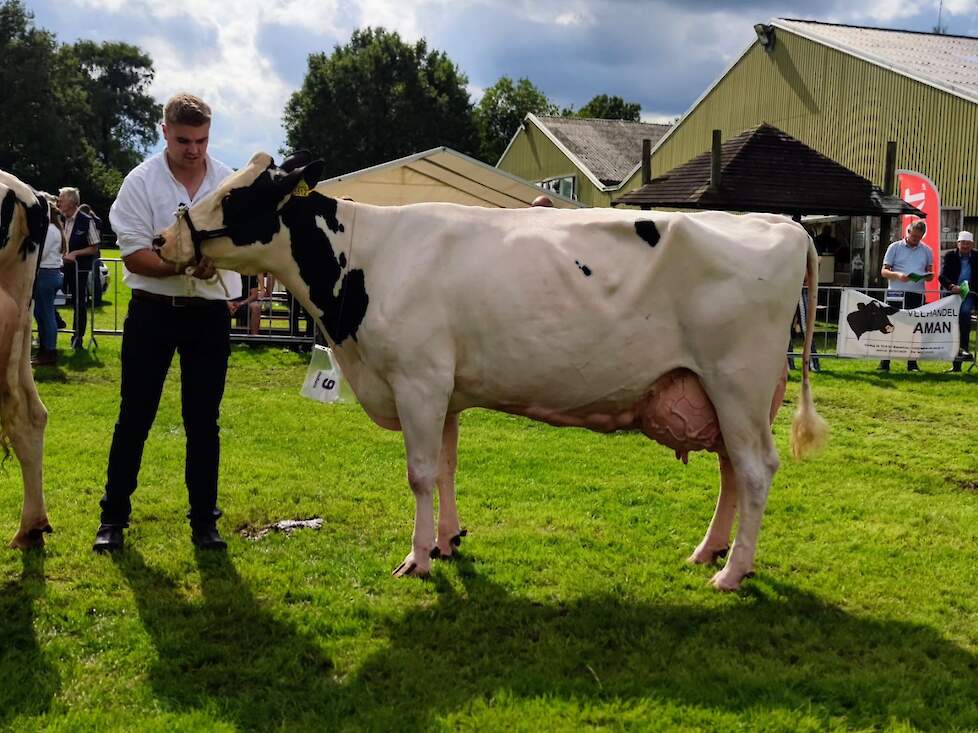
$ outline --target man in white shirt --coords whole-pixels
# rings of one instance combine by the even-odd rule
[[[926,230],[926,225],[923,220],[917,220],[910,227],[905,238],[891,243],[885,253],[881,270],[881,276],[889,281],[886,299],[888,303],[901,309],[910,309],[920,307],[925,302],[925,283],[933,278],[933,255],[929,247],[921,242]],[[907,361],[907,371],[920,371],[916,360]],[[882,360],[878,368],[883,371],[888,371],[890,367],[890,360]]]
[[[100,503],[102,520],[92,549],[99,552],[121,549],[131,510],[130,498],[136,488],[144,444],[156,415],[166,375],[175,352],[180,354],[182,411],[187,441],[185,474],[189,498],[192,543],[203,549],[224,549],[226,545],[215,525],[221,513],[217,506],[218,473],[220,444],[218,420],[230,349],[228,299],[240,296],[240,278],[236,273],[216,270],[206,257],[191,274],[177,273],[153,251],[151,244],[156,232],[171,224],[178,205],[188,205],[212,192],[232,170],[207,154],[212,110],[199,98],[182,93],[165,104],[163,132],[167,148],[146,160],[127,175],[109,214],[125,267],[124,280],[134,291],[123,331],[121,403],[109,456],[105,493]]]

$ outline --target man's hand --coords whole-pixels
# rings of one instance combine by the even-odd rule
[[[214,277],[216,273],[216,269],[213,263],[213,261],[206,257],[203,257],[191,274],[194,277],[199,279],[208,280]]]
[[[234,315],[238,309],[240,303],[233,301],[227,301],[227,305],[230,315]]]
[[[909,280],[909,276],[905,273],[896,273],[898,276],[899,281],[904,282],[908,282]]]
[[[64,254],[62,258],[64,262],[74,263],[76,259],[76,256],[74,252],[69,252]]]
[[[953,285],[949,288],[949,292],[953,294],[960,294],[961,292],[961,288],[957,285]]]

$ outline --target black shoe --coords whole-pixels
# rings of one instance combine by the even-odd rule
[[[921,371],[920,368],[916,362],[910,362],[907,366],[907,372],[917,372]]]
[[[226,550],[227,544],[221,536],[215,524],[204,526],[192,526],[192,532],[191,539],[193,544],[198,548],[206,550]]]
[[[888,372],[890,371],[890,367],[889,362],[882,362],[878,365],[877,370],[881,371]]]
[[[101,524],[97,531],[95,541],[93,545],[93,550],[98,553],[113,552],[120,550],[124,544],[124,525]]]

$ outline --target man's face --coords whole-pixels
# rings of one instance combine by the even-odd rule
[[[959,240],[957,244],[958,249],[959,253],[962,257],[968,257],[973,249],[973,242],[965,240]]]
[[[168,159],[171,165],[187,171],[195,171],[201,169],[204,165],[209,138],[210,122],[197,126],[164,123],[162,128],[165,140]]]
[[[915,246],[919,244],[924,234],[921,230],[914,228],[916,229],[911,229],[906,238],[907,243],[911,246]]]
[[[58,195],[57,207],[63,216],[68,217],[72,216],[77,208],[75,205],[73,200],[63,193]]]

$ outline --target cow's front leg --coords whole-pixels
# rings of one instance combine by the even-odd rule
[[[455,485],[455,477],[457,466],[457,456],[459,421],[458,413],[446,416],[443,430],[437,483],[439,495],[439,516],[436,546],[434,551],[436,557],[448,558],[454,555],[465,533],[461,530],[457,511]]]
[[[689,562],[697,564],[712,564],[728,554],[730,537],[736,512],[737,496],[736,479],[731,462],[725,455],[719,455],[720,492],[714,515],[704,538],[689,558]]]
[[[44,545],[43,534],[52,531],[47,516],[43,493],[42,461],[43,457],[44,432],[47,421],[47,412],[38,396],[29,361],[29,344],[30,334],[29,328],[16,356],[17,362],[10,365],[18,375],[15,391],[4,401],[2,418],[4,427],[9,436],[21,468],[24,486],[24,501],[20,528],[9,545],[13,548],[25,549]]]
[[[411,551],[393,573],[395,577],[416,576],[425,577],[429,574],[432,554],[435,547],[433,492],[438,477],[443,428],[446,419],[448,392],[435,394],[429,385],[411,382],[395,388],[396,403],[405,443],[408,467],[408,481],[416,502],[415,522]]]

